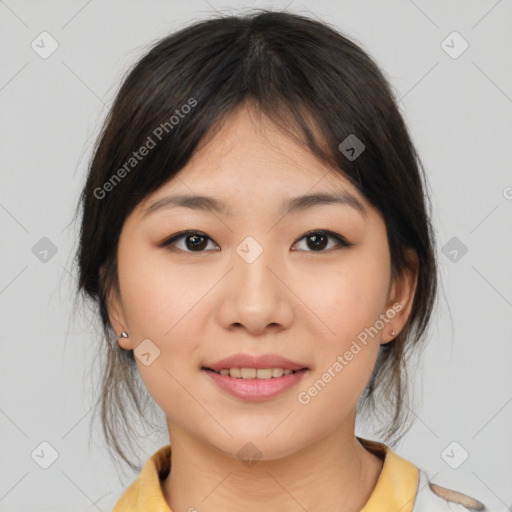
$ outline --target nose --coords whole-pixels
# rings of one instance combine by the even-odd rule
[[[253,260],[255,247],[250,245],[245,247],[241,244],[232,258],[233,267],[224,280],[219,291],[221,296],[220,305],[217,310],[218,320],[224,328],[229,330],[245,328],[251,335],[260,335],[270,331],[278,332],[289,327],[293,320],[294,315],[293,302],[293,293],[289,287],[286,269],[271,250],[263,249],[259,255]]]

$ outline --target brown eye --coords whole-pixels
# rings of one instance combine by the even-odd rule
[[[185,243],[186,247],[190,250],[200,250],[204,249],[207,245],[207,238],[201,235],[189,235],[185,236]]]
[[[305,234],[299,241],[305,239],[307,248],[311,250],[305,252],[329,252],[324,250],[329,244],[329,239],[334,240],[334,246],[329,247],[334,249],[348,247],[353,244],[348,243],[341,235],[328,231],[316,231],[311,231]]]
[[[179,250],[186,252],[205,252],[205,249],[208,245],[208,241],[214,241],[204,233],[197,231],[186,231],[184,232],[180,232],[165,240],[160,246],[165,247],[173,246]],[[177,242],[181,242],[183,240],[185,244],[181,244],[181,247],[178,247]]]

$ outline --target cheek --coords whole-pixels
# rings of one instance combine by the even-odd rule
[[[386,305],[388,281],[389,276],[385,261],[379,261],[359,254],[335,271],[331,269],[323,275],[321,271],[315,275],[315,286],[310,288],[306,302],[311,309],[331,329],[327,331],[334,340],[344,342],[355,337],[366,328],[373,326]]]
[[[140,336],[167,342],[179,328],[181,323],[185,323],[195,307],[211,286],[210,282],[198,278],[198,273],[192,264],[178,269],[175,265],[171,265],[171,259],[166,257],[165,249],[157,250],[142,250],[135,244],[131,244],[133,250],[125,250],[119,260],[119,273],[121,292],[126,314],[131,328]]]
[[[371,376],[376,359],[376,351],[371,347],[361,347],[361,351],[353,356],[352,360],[342,363],[337,359],[338,353],[316,378],[300,389],[297,397],[299,410],[304,414],[304,421],[309,423],[308,427],[314,430],[314,424],[318,422],[318,418],[323,418],[325,428],[330,429],[335,425],[344,420],[354,410],[359,399],[367,385]]]
[[[189,377],[191,362],[198,360],[196,353],[200,346],[200,338],[198,334],[201,329],[197,316],[199,308],[195,307],[211,286],[208,282],[199,282],[193,270],[176,272],[176,268],[172,268],[163,251],[140,251],[134,244],[134,249],[123,253],[119,261],[119,276],[124,308],[130,332],[130,337],[137,346],[142,340],[149,339],[155,345],[149,345],[158,355],[148,366],[136,357],[136,361],[141,378],[149,393],[162,410],[166,412],[180,410],[184,404],[190,404],[190,396],[180,383],[185,383]]]
[[[133,250],[124,250],[120,255],[118,268],[122,298],[131,337],[137,346],[142,340],[149,339],[157,348],[158,357],[148,367],[136,358],[140,374],[149,392],[157,403],[165,410],[170,410],[177,404],[183,403],[187,396],[178,382],[185,382],[190,371],[190,363],[198,360],[197,352],[201,344],[200,334],[204,331],[205,315],[201,316],[204,307],[208,307],[208,291],[212,285],[211,280],[198,277],[199,273],[193,265],[178,269],[166,257],[165,250],[144,250],[132,244]]]

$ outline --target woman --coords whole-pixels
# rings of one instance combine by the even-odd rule
[[[390,449],[406,426],[407,412],[405,363],[412,349],[420,349],[435,303],[437,279],[433,232],[428,215],[424,179],[418,157],[385,78],[370,57],[354,43],[325,24],[289,13],[264,11],[254,15],[225,17],[197,23],[161,40],[136,65],[122,85],[99,140],[82,195],[82,226],[78,259],[80,270],[79,288],[97,303],[106,337],[114,340],[109,352],[103,381],[102,416],[106,437],[115,451],[128,461],[119,438],[131,434],[122,392],[126,391],[142,416],[138,376],[166,417],[170,443],[153,454],[113,509],[118,512],[132,510],[309,510],[379,511],[486,510],[478,500],[429,482],[428,474]],[[370,411],[390,416],[382,425],[383,443],[354,436],[356,415]]]

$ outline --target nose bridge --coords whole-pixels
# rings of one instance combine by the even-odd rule
[[[226,329],[235,324],[243,326],[254,334],[264,331],[266,327],[270,325],[284,327],[293,319],[293,313],[284,278],[279,279],[276,275],[282,272],[283,267],[277,260],[277,250],[264,246],[270,238],[262,235],[259,240],[254,236],[246,236],[234,250],[232,264],[233,268],[227,279],[220,310],[220,320]]]
[[[245,288],[244,292],[250,296],[257,297],[258,294],[266,295],[267,301],[272,301],[274,293],[279,293],[276,286],[279,282],[271,270],[280,266],[275,252],[268,243],[269,237],[248,235],[242,241],[236,248],[236,254],[234,260],[235,269],[235,274],[241,281],[240,285]]]

